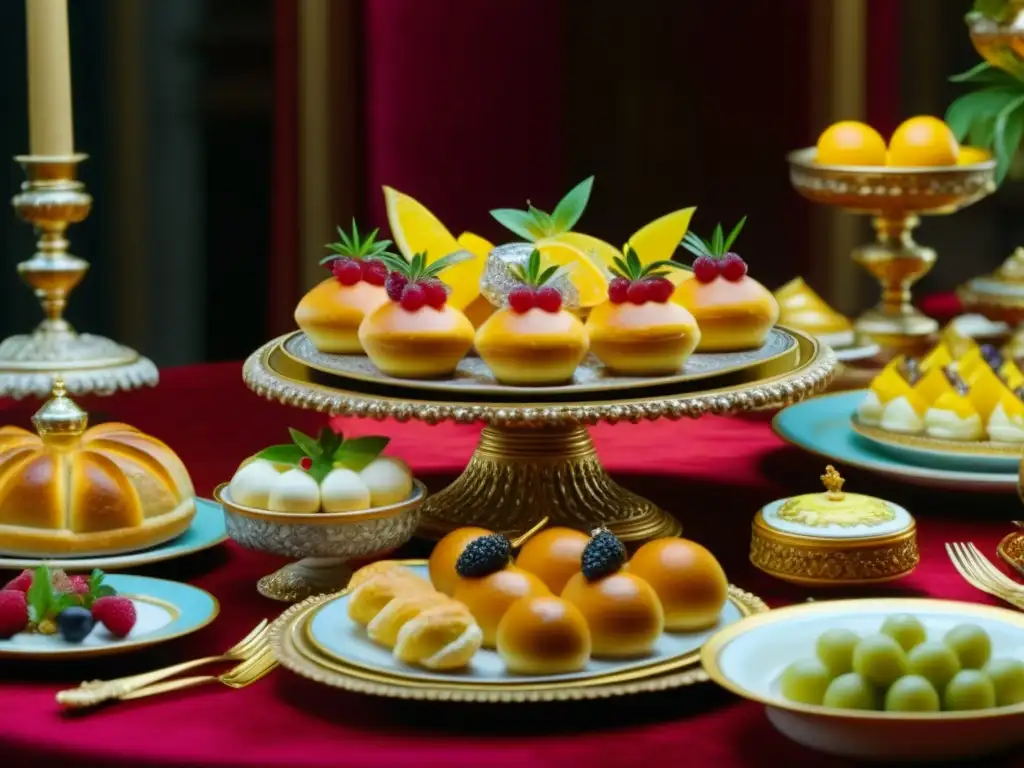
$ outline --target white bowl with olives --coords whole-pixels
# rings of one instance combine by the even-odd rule
[[[858,759],[910,762],[930,762],[979,756],[1012,748],[1024,742],[1024,614],[1001,608],[961,602],[921,599],[881,598],[805,603],[751,617],[716,634],[702,648],[702,661],[710,679],[740,696],[766,705],[768,718],[782,734],[812,749]]]

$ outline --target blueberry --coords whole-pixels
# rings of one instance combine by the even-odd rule
[[[75,606],[64,609],[58,616],[58,630],[65,641],[72,643],[81,643],[93,629],[95,622],[90,611],[82,607]]]

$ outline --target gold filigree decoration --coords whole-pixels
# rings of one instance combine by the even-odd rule
[[[834,525],[842,527],[875,526],[895,519],[895,513],[891,506],[881,500],[857,494],[846,494],[842,490],[845,481],[833,465],[827,465],[825,473],[820,478],[826,490],[824,494],[799,496],[788,500],[778,510],[777,515],[780,519],[813,527],[826,527]]]
[[[774,575],[806,582],[831,583],[886,580],[907,574],[916,567],[920,559],[915,538],[911,536],[890,545],[862,549],[816,550],[779,543],[755,535],[751,541],[750,560],[755,566]]]
[[[840,501],[846,496],[842,492],[842,488],[845,482],[833,465],[827,465],[825,474],[820,477],[826,490],[829,501]]]

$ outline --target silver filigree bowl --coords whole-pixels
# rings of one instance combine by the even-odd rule
[[[346,586],[351,575],[350,562],[379,557],[400,547],[411,539],[419,523],[420,507],[428,495],[425,485],[416,479],[412,493],[406,500],[390,505],[352,512],[299,514],[276,512],[239,505],[230,499],[229,483],[220,484],[214,492],[215,499],[223,506],[228,537],[248,549],[298,560],[261,579],[257,585],[260,593],[268,598],[288,602],[296,602],[314,596],[339,591]]]

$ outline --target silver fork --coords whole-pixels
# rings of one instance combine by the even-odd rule
[[[1024,600],[1024,586],[1010,578],[987,558],[973,543],[968,542],[961,545],[978,568],[980,572],[987,574],[995,583],[1001,586],[1009,592],[1015,594]]]
[[[994,596],[1019,608],[1024,609],[1024,598],[1012,590],[1007,589],[1003,584],[992,578],[991,574],[979,567],[976,560],[970,555],[966,545],[958,543],[946,543],[946,549],[951,561],[956,569],[964,579],[978,590]]]

